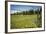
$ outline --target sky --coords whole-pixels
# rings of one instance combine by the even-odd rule
[[[37,6],[29,5],[31,6],[27,5],[12,5],[14,4],[10,5],[10,10],[13,11],[28,11],[33,9],[34,10],[35,9],[36,10],[40,8],[42,6]]]

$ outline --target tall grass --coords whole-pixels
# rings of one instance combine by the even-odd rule
[[[16,29],[21,28],[38,28],[37,19],[37,15],[36,14],[34,15],[11,15],[11,29],[13,29],[18,28]]]

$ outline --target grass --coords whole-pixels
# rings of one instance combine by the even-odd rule
[[[11,15],[11,29],[15,29],[22,28],[37,28],[38,27],[37,24],[37,15]]]

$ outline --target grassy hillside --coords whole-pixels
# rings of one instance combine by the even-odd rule
[[[37,24],[38,24],[37,21],[37,15],[11,15],[11,19],[12,17],[11,22],[11,29],[20,28],[37,28],[38,27]]]

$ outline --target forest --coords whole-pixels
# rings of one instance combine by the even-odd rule
[[[39,9],[41,10],[38,9],[34,11],[34,10],[23,11],[21,12],[17,12],[15,13],[14,11],[14,15],[29,15],[36,14],[40,14],[42,10],[42,8]]]

